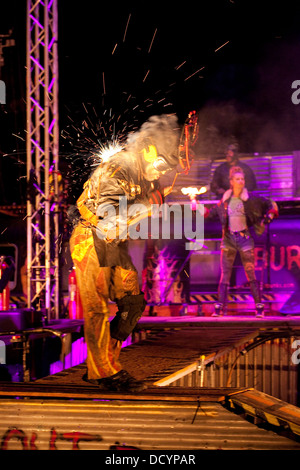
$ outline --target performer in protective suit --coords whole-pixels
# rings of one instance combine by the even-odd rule
[[[87,372],[83,379],[98,385],[101,389],[117,391],[140,391],[146,388],[144,383],[133,378],[127,371],[122,369],[119,359],[122,342],[129,336],[142,314],[146,305],[143,294],[140,290],[137,272],[128,253],[127,230],[124,231],[124,215],[120,209],[120,199],[126,197],[128,209],[134,204],[140,203],[150,208],[152,204],[161,204],[163,199],[158,180],[165,172],[174,169],[178,163],[179,132],[177,118],[173,116],[154,116],[142,125],[139,131],[129,136],[126,147],[97,168],[85,184],[84,189],[76,204],[80,214],[70,240],[71,255],[76,269],[76,276],[84,313],[84,325],[87,348]],[[118,309],[115,317],[109,322],[110,311],[108,305],[109,299],[116,302]],[[114,217],[107,217],[113,207]]]

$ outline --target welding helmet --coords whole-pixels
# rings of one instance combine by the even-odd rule
[[[177,117],[172,115],[162,115],[160,116],[152,116],[141,126],[140,130],[134,133],[128,138],[129,150],[131,150],[139,156],[143,167],[145,168],[149,163],[152,163],[154,168],[160,172],[170,171],[176,167],[179,161],[178,153],[179,139],[179,131]]]
[[[160,172],[166,172],[171,171],[177,166],[178,162],[178,157],[175,155],[168,155],[160,154],[156,146],[152,144],[144,146],[142,150],[142,154],[145,164],[151,163],[156,170]]]

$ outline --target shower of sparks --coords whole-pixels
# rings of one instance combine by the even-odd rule
[[[186,62],[186,60],[179,65],[175,67],[175,70],[179,70]]]
[[[151,70],[148,70],[143,80],[144,83],[145,81],[146,80],[148,75],[150,71]]]
[[[152,40],[149,47],[148,52],[149,54],[150,52],[154,41],[157,31],[157,27],[154,32],[154,34],[152,38]]]
[[[155,106],[159,106],[159,112],[172,112],[173,105],[171,95],[177,82],[166,84],[157,91],[153,90],[150,97],[142,96],[130,90],[120,92],[120,99],[116,110],[109,107],[112,87],[106,88],[106,71],[102,70],[102,87],[103,91],[99,116],[91,104],[83,104],[84,116],[72,118],[72,111],[69,116],[69,125],[62,131],[61,136],[64,140],[66,151],[65,156],[69,161],[70,170],[68,175],[74,186],[81,185],[82,180],[92,168],[108,160],[114,155],[122,150],[126,145],[128,134],[136,131],[139,127],[141,119],[147,118],[151,109],[156,113]],[[128,41],[129,26],[133,20],[130,12],[124,22],[126,22],[122,39],[122,31],[120,40],[112,42],[110,52],[114,59],[122,52],[122,42]],[[154,47],[158,40],[158,29],[153,25],[152,34],[145,52],[149,54],[154,52]],[[140,78],[146,87],[149,81],[149,74],[152,79],[152,69],[147,67]],[[173,64],[173,70],[184,69],[188,61],[182,57],[180,62]],[[185,82],[200,73],[206,66],[202,66],[184,79]],[[155,78],[155,71],[153,71],[153,81]],[[224,43],[218,50],[228,43]]]
[[[13,133],[12,134],[13,136],[23,141],[25,141],[25,139],[20,136]]]
[[[128,18],[124,34],[123,38],[123,42],[125,42],[126,36],[127,35],[127,31],[129,23],[131,17],[131,13],[130,13]]]
[[[205,66],[203,66],[203,67],[199,69],[192,74],[186,78],[185,79],[184,81],[187,81],[188,80],[199,72],[205,68]]]
[[[112,156],[120,152],[124,148],[119,142],[115,142],[113,143],[109,143],[105,145],[101,145],[101,146],[99,151],[95,153],[94,157],[95,159],[95,163],[91,166],[95,166],[100,163],[104,163],[108,161]]]
[[[214,52],[216,52],[222,48],[230,42],[231,41],[228,41],[226,42],[222,45],[216,49],[215,50]]]
[[[70,124],[64,128],[60,136],[65,140],[66,144],[64,156],[69,163],[67,176],[69,183],[69,191],[75,191],[77,186],[81,188],[82,181],[86,179],[90,173],[91,169],[106,161],[111,157],[122,150],[129,132],[133,132],[135,123],[133,118],[131,123],[121,120],[125,113],[120,114],[114,113],[112,108],[102,109],[99,115],[95,107],[89,103],[82,103],[83,116],[75,120],[69,115]],[[126,94],[126,102],[133,100],[132,96]]]
[[[105,76],[103,71],[102,75],[103,87],[103,91],[104,95],[106,95],[106,91],[105,80]]]

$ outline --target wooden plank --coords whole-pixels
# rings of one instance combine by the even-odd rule
[[[207,401],[223,401],[226,395],[235,391],[239,391],[242,389],[222,388],[208,388],[202,389],[196,388],[174,387],[151,387],[139,393],[130,393],[112,392],[99,390],[97,386],[75,386],[43,384],[27,383],[1,383],[0,392],[1,397],[32,397],[46,398],[85,399],[136,400],[155,400],[183,402],[184,401],[192,402]]]
[[[242,408],[250,414],[264,418],[271,424],[279,426],[283,423],[288,423],[295,433],[300,435],[300,408],[294,406],[274,397],[254,389],[249,389],[251,390],[238,391],[228,395],[227,399]]]

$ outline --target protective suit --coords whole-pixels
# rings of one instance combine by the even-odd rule
[[[177,120],[174,116],[163,115],[150,118],[137,133],[128,137],[126,148],[110,158],[106,163],[99,165],[85,184],[83,191],[77,202],[79,214],[70,241],[71,254],[76,270],[76,274],[84,315],[85,338],[87,346],[87,369],[86,380],[96,383],[102,388],[109,390],[130,391],[138,391],[145,388],[144,384],[136,380],[123,370],[119,360],[122,342],[128,337],[145,309],[146,303],[139,286],[138,275],[128,252],[128,227],[131,219],[121,210],[120,203],[125,197],[128,210],[134,204],[142,204],[150,210],[151,204],[163,202],[163,196],[160,190],[158,179],[165,171],[172,170],[178,164],[178,142],[179,136]],[[110,311],[108,305],[109,299],[116,302],[118,309],[116,316],[109,322]]]

